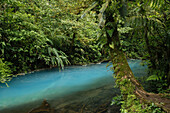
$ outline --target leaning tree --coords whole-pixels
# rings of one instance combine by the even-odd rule
[[[113,68],[115,77],[116,78],[116,82],[120,89],[123,96],[124,101],[122,105],[122,112],[139,112],[138,110],[143,108],[144,107],[146,108],[147,104],[154,103],[159,107],[163,108],[166,112],[169,112],[170,104],[170,100],[166,98],[162,98],[162,94],[155,94],[146,92],[140,83],[136,80],[132,71],[128,63],[125,55],[123,51],[122,52],[122,47],[120,41],[120,36],[121,32],[127,32],[132,29],[131,28],[125,25],[126,20],[132,17],[129,17],[128,12],[128,5],[133,4],[141,6],[145,6],[149,5],[153,9],[160,6],[161,5],[168,1],[160,0],[148,0],[150,1],[145,0],[141,1],[137,0],[128,0],[130,1],[123,0],[117,1],[119,0],[96,0],[98,1],[93,1],[92,5],[88,8],[85,11],[81,17],[81,18],[85,16],[89,11],[93,9],[97,11],[98,13],[99,26],[102,30],[101,36],[105,35],[105,39],[101,38],[101,40],[105,40],[105,46],[104,46],[109,53],[110,55],[110,59],[113,64]],[[148,47],[147,38],[147,33],[146,33],[149,29],[147,28],[147,24],[146,24],[142,27],[146,30],[144,30],[146,44]],[[150,50],[149,45],[148,49],[148,51],[151,56]],[[142,8],[144,7],[140,7],[140,11],[142,14]],[[147,18],[147,16],[143,14],[142,18],[143,17]],[[153,64],[154,64],[153,60],[155,59],[150,59]],[[135,106],[135,103],[138,103],[137,106]],[[135,6],[134,9],[130,9],[135,11]],[[149,19],[144,19],[147,20]]]

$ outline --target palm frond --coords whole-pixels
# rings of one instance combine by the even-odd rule
[[[99,10],[100,12],[98,16],[99,22],[99,26],[102,27],[105,25],[105,14],[104,13],[109,4],[110,0],[105,0],[107,1],[103,4],[101,9]]]
[[[146,16],[148,17],[144,16],[133,16],[129,18],[127,18],[126,26],[130,26],[128,25],[135,27],[137,27],[146,26],[146,22],[148,27],[151,26],[149,27],[153,26],[158,27],[162,27],[162,28],[166,25],[162,22],[160,22],[162,21],[158,19],[151,16]]]
[[[55,48],[48,47],[48,54],[49,54],[48,58],[45,59],[46,63],[49,64],[51,62],[52,65],[57,65],[57,66],[62,68],[63,70],[64,68],[64,62],[66,64],[70,64],[70,63],[67,58],[67,56],[64,52],[60,51],[59,51]]]
[[[99,11],[101,12],[99,13],[104,13],[104,12],[108,6],[109,5],[109,1],[111,0],[106,0],[106,1],[102,6],[102,7]]]
[[[82,13],[81,18],[84,18],[86,14],[90,11],[95,7],[97,6],[98,2],[96,1],[92,3],[89,8],[87,8],[83,14]]]
[[[163,0],[144,0],[144,2],[145,4],[150,6],[151,8],[156,9],[154,8],[159,8],[166,2]]]

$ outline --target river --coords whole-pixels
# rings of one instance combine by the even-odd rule
[[[102,63],[100,64],[95,64],[84,66],[66,66],[64,70],[59,70],[58,68],[48,69],[16,77],[12,79],[9,83],[10,87],[6,87],[5,84],[0,84],[1,88],[0,89],[0,113],[26,113],[32,109],[37,107],[41,104],[44,99],[46,99],[54,109],[58,109],[58,113],[63,112],[71,112],[75,111],[79,112],[82,108],[86,105],[86,108],[90,109],[87,103],[93,108],[96,108],[96,106],[102,105],[106,102],[104,100],[111,102],[111,97],[119,93],[118,89],[114,88],[114,79],[112,75],[113,71],[110,71],[110,67],[106,68],[107,63]],[[146,66],[140,66],[140,60],[128,60],[129,65],[136,76],[142,76],[146,75]],[[81,103],[83,105],[78,107]],[[66,110],[66,107],[70,108]],[[92,105],[89,103],[93,103]],[[77,108],[74,107],[77,106]],[[102,102],[103,99],[103,104]]]

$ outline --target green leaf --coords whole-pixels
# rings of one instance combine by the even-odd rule
[[[152,75],[148,77],[147,80],[147,81],[154,80],[159,80],[158,76],[156,75]]]
[[[110,45],[109,43],[109,47],[113,49],[114,49],[114,44],[113,41]]]
[[[108,33],[110,37],[112,37],[113,31],[113,29],[109,30],[107,30],[107,34]]]

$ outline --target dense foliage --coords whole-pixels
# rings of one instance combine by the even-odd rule
[[[0,41],[1,53],[0,57],[4,59],[7,63],[8,62],[13,64],[9,67],[14,74],[22,72],[27,72],[39,68],[41,68],[58,65],[56,66],[63,68],[65,63],[67,65],[69,61],[73,64],[81,64],[93,62],[98,62],[101,58],[101,48],[98,47],[96,39],[98,30],[99,30],[95,21],[95,13],[93,13],[91,17],[89,14],[89,19],[85,19],[77,22],[77,15],[69,11],[71,7],[68,7],[68,4],[72,4],[62,1],[53,1],[55,0],[47,1],[45,0],[41,1],[37,0],[33,1],[25,0],[9,0],[1,2],[0,11],[1,16],[0,27]]]
[[[31,71],[40,68],[57,66],[64,69],[64,65],[75,64],[83,65],[89,63],[95,63],[109,58],[109,48],[114,49],[116,45],[112,41],[112,36],[117,33],[120,38],[121,48],[127,58],[136,58],[144,60],[144,63],[148,65],[149,69],[147,80],[144,81],[151,85],[149,91],[158,93],[161,92],[169,92],[170,78],[170,36],[169,25],[170,27],[169,16],[169,1],[165,0],[109,0],[73,0],[75,1],[67,0],[2,0],[0,6],[0,82],[5,83],[9,80],[12,74]],[[142,110],[140,103],[133,95],[128,95],[129,101],[123,103],[122,112],[126,112],[126,108],[131,106],[133,100],[137,100],[134,109],[138,108]],[[150,109],[148,105],[148,110],[152,109],[154,105]]]
[[[9,67],[10,63],[9,65],[8,63],[3,61],[3,59],[0,59],[0,82],[2,83],[6,83],[7,87],[8,86],[7,81],[11,80],[10,79],[11,73],[11,71]]]
[[[168,92],[169,84],[170,71],[169,70],[170,65],[169,64],[169,49],[170,51],[169,44],[169,28],[168,30],[169,22],[167,21],[169,18],[169,2],[163,0],[151,1],[153,0],[148,1],[142,0],[144,1],[127,1],[123,0],[119,1],[113,0],[102,0],[104,1],[97,2],[99,6],[99,12],[98,16],[99,20],[99,25],[102,30],[101,39],[104,43],[106,49],[110,54],[111,60],[113,64],[113,68],[117,82],[116,82],[120,89],[123,96],[122,107],[121,112],[158,112],[154,109],[150,109],[145,103],[141,104],[141,100],[146,101],[142,96],[146,95],[148,94],[135,79],[131,71],[128,67],[127,63],[122,51],[124,51],[127,57],[132,58],[138,58],[143,59],[148,66],[149,70],[149,74],[147,80],[152,84],[154,88],[151,87],[150,91],[155,92],[160,92],[164,91]],[[142,106],[145,106],[146,111],[142,111]],[[89,9],[90,11],[93,7],[93,4]],[[140,96],[139,90],[143,92]],[[164,108],[165,111],[168,111],[168,108]],[[139,101],[137,96],[142,99]]]
[[[169,76],[170,78],[169,71],[169,66],[170,68],[169,59],[170,55],[169,52],[170,48],[169,47],[170,42],[169,39],[169,27],[168,29],[169,23],[168,21],[169,17],[169,4],[165,1],[161,0],[162,3],[148,5],[148,3],[144,4],[140,4],[132,5],[130,6],[135,8],[135,10],[131,11],[128,16],[129,16],[128,21],[130,25],[134,30],[132,31],[130,36],[131,38],[136,40],[138,45],[137,50],[142,56],[141,58],[146,61],[149,68],[149,75],[151,75],[147,80],[152,82],[156,87],[151,91],[155,91],[158,87],[158,92],[163,89],[165,89],[170,85],[170,81]],[[142,48],[144,49],[139,49]]]

